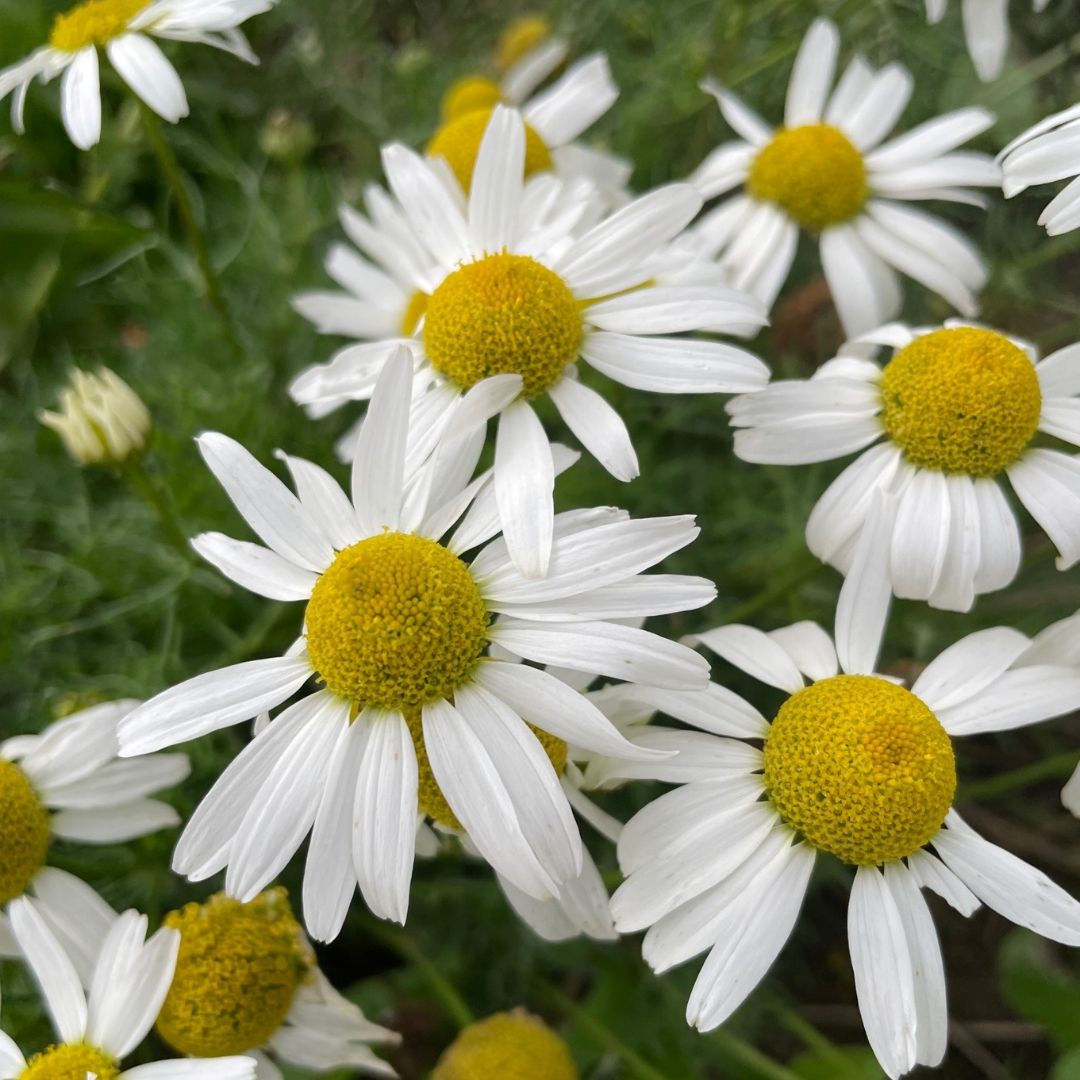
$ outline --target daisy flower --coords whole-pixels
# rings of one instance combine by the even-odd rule
[[[809,518],[806,541],[816,556],[845,573],[876,488],[897,496],[896,530],[882,550],[897,597],[927,600],[934,607],[968,611],[977,595],[1007,587],[1018,571],[1021,549],[1019,526],[1002,490],[1005,477],[1022,503],[1059,549],[1058,569],[1065,570],[1080,561],[1080,456],[1034,443],[1038,432],[1080,446],[1080,344],[1064,348],[1036,362],[1030,347],[989,328],[950,323],[936,329],[887,325],[849,344],[807,380],[779,381],[757,394],[738,397],[728,403],[738,457],[760,464],[806,464],[864,451],[827,489]],[[884,347],[891,353],[885,366],[866,358]]]
[[[707,665],[692,650],[615,621],[703,606],[715,595],[711,582],[678,576],[639,574],[696,537],[691,517],[629,521],[610,509],[574,511],[555,518],[550,572],[545,579],[526,579],[516,570],[498,531],[497,492],[490,471],[468,483],[481,449],[485,419],[521,391],[518,375],[490,380],[455,403],[446,424],[410,424],[411,357],[402,349],[384,366],[356,448],[350,500],[327,474],[307,461],[285,458],[299,490],[297,497],[232,440],[214,433],[199,438],[202,455],[266,548],[213,533],[196,538],[195,548],[234,581],[264,596],[306,602],[304,636],[286,655],[213,671],[166,691],[126,718],[120,732],[124,755],[185,741],[280,706],[314,676],[322,686],[280,712],[230,765],[188,824],[173,861],[176,871],[201,880],[227,867],[226,892],[247,901],[269,884],[312,830],[304,883],[305,922],[315,939],[330,940],[339,932],[357,883],[374,914],[405,921],[419,812],[453,827],[459,822],[488,862],[522,891],[537,898],[552,897],[583,869],[582,843],[556,768],[564,742],[616,756],[652,754],[631,746],[582,694],[537,668],[483,655],[492,642],[522,659],[625,680],[680,688],[706,685]],[[441,441],[426,455],[414,445],[435,430]],[[463,553],[491,539],[469,563]],[[439,540],[462,518],[447,542]]]
[[[626,879],[611,901],[617,929],[627,933],[649,928],[642,947],[646,961],[659,973],[709,951],[688,1000],[687,1022],[706,1032],[724,1023],[765,975],[794,927],[818,853],[829,854],[854,868],[847,927],[858,1001],[870,1045],[890,1078],[943,1060],[947,1036],[946,984],[941,953],[922,888],[930,888],[967,916],[982,903],[1020,925],[1061,943],[1080,945],[1080,904],[1032,866],[977,835],[953,809],[957,781],[954,740],[962,736],[1027,726],[1080,706],[1080,671],[1024,659],[1032,641],[1011,627],[978,631],[945,649],[908,688],[874,672],[888,588],[875,578],[869,543],[887,543],[887,518],[875,516],[875,534],[859,548],[860,587],[845,586],[837,612],[835,642],[815,623],[802,623],[769,633],[734,624],[707,631],[695,639],[744,672],[786,695],[771,722],[741,697],[718,686],[702,719],[680,716],[702,730],[644,729],[635,742],[680,752],[650,774],[681,786],[652,802],[626,824],[617,850]]]
[[[432,165],[401,145],[386,148],[383,159],[388,181],[415,233],[439,266],[422,288],[428,295],[424,319],[409,343],[416,359],[418,383],[432,383],[448,402],[500,372],[522,377],[523,393],[500,413],[495,452],[494,481],[502,528],[514,562],[527,576],[543,576],[548,564],[553,516],[551,451],[532,401],[548,395],[569,428],[615,477],[628,481],[638,474],[638,463],[624,422],[601,396],[578,380],[576,363],[579,359],[628,386],[667,393],[736,392],[761,388],[768,378],[761,360],[729,344],[674,336],[689,331],[719,332],[764,324],[762,305],[747,294],[719,286],[658,285],[652,275],[658,264],[667,267],[667,247],[696,213],[701,200],[689,185],[670,185],[645,195],[578,236],[573,231],[589,205],[587,197],[571,197],[556,211],[542,202],[568,190],[557,182],[537,188],[522,183],[526,131],[518,113],[499,106],[486,130],[466,213]],[[290,387],[294,399],[310,408],[345,398],[367,399],[381,366],[399,342],[391,340],[301,374]]]
[[[876,72],[857,55],[832,89],[840,41],[835,24],[817,18],[802,43],[788,88],[783,126],[775,130],[726,89],[710,81],[702,86],[717,99],[723,116],[741,139],[720,145],[690,177],[706,199],[726,194],[742,184],[743,190],[712,210],[695,228],[696,234],[727,268],[736,287],[748,289],[771,307],[789,274],[802,230],[818,240],[823,270],[845,331],[852,337],[897,316],[903,301],[898,271],[936,293],[969,318],[977,313],[976,295],[988,275],[979,251],[952,225],[902,203],[937,199],[982,204],[971,186],[999,186],[1001,171],[990,156],[955,149],[994,124],[994,116],[983,108],[967,108],[934,118],[883,144],[911,97],[914,82],[908,70],[894,63]]]
[[[1034,184],[1043,184],[1070,178],[1070,183],[1045,207],[1037,222],[1053,237],[1080,227],[1080,102],[1070,108],[1046,118],[1023,133],[1007,146],[999,157],[1003,172],[1003,190],[1006,198],[1012,198]]]
[[[481,143],[495,108],[501,103],[521,108],[525,133],[524,176],[553,171],[567,177],[586,176],[617,193],[623,190],[633,169],[627,161],[587,147],[574,141],[610,109],[619,95],[606,56],[598,52],[575,63],[550,87],[531,97],[536,75],[541,74],[543,63],[512,72],[501,85],[482,77],[471,76],[454,84],[444,96],[441,108],[443,122],[426,147],[428,156],[445,160],[464,192],[469,192]],[[546,64],[550,54],[537,58]]]
[[[16,736],[0,744],[0,908],[27,893],[34,896],[38,911],[60,940],[80,975],[88,982],[100,944],[117,915],[91,887],[68,872],[46,865],[53,839],[89,844],[120,843],[181,824],[174,808],[149,796],[180,783],[189,773],[189,762],[184,754],[157,755],[130,761],[118,761],[117,723],[140,703],[122,700],[90,707],[48,726],[40,734]],[[19,956],[7,914],[0,910],[0,956]]]
[[[204,1061],[164,1061],[122,1069],[121,1061],[139,1046],[150,1029],[170,985],[180,937],[173,929],[162,929],[146,941],[147,918],[131,910],[118,917],[103,940],[87,996],[84,991],[74,964],[31,901],[24,897],[12,903],[11,916],[14,935],[38,983],[59,1041],[27,1060],[13,1041],[0,1031],[0,1080],[51,1080],[56,1077],[90,1077],[101,1080],[255,1080],[255,1061],[248,1057],[225,1057]]]
[[[132,90],[151,110],[173,124],[189,114],[188,103],[180,77],[153,38],[198,42],[226,51],[252,63],[258,63],[239,27],[244,21],[273,7],[276,0],[86,0],[54,19],[48,43],[30,56],[0,72],[0,100],[13,92],[12,121],[17,132],[22,133],[25,96],[35,77],[46,83],[63,74],[61,89],[61,109],[64,126],[72,142],[80,149],[90,149],[100,140],[101,108],[98,49],[103,47],[111,65]]]
[[[181,935],[175,973],[155,1024],[159,1035],[174,1049],[195,1059],[248,1054],[257,1061],[257,1080],[282,1080],[282,1073],[269,1054],[298,1067],[322,1072],[334,1069],[358,1069],[366,1075],[393,1077],[396,1071],[374,1055],[368,1043],[397,1043],[400,1036],[367,1020],[361,1010],[338,993],[319,970],[313,950],[292,913],[285,889],[275,888],[244,904],[218,893],[202,904],[192,903],[165,916],[164,925]]]
[[[980,79],[990,81],[996,78],[1001,72],[1009,42],[1009,28],[1007,18],[1008,0],[963,0],[961,10],[967,48]],[[940,22],[945,15],[948,0],[926,0],[927,19],[932,25]],[[1032,8],[1037,13],[1043,12],[1050,0],[1032,0]]]

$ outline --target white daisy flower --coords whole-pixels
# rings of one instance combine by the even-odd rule
[[[553,171],[567,178],[586,177],[617,194],[624,190],[633,168],[627,161],[574,141],[610,109],[619,95],[606,56],[598,52],[573,64],[552,86],[530,97],[534,88],[550,71],[543,70],[558,49],[552,45],[546,53],[541,52],[530,65],[511,72],[501,85],[475,75],[453,85],[442,100],[442,124],[425,148],[429,157],[444,159],[463,191],[469,192],[482,140],[495,108],[501,103],[520,108],[525,130],[524,176]]]
[[[1020,135],[1008,145],[999,157],[1003,172],[1003,190],[1006,198],[1012,198],[1034,184],[1044,184],[1066,179],[1071,180],[1046,207],[1038,219],[1049,235],[1056,236],[1080,227],[1080,102],[1067,109],[1044,119]]]
[[[13,92],[12,123],[21,135],[26,92],[35,78],[47,83],[62,74],[61,101],[63,123],[72,142],[81,149],[90,149],[100,140],[101,108],[98,49],[103,48],[113,68],[143,102],[163,119],[174,123],[189,114],[188,103],[180,77],[153,38],[197,42],[226,51],[248,62],[258,63],[239,27],[246,20],[271,9],[277,0],[87,0],[54,19],[48,44],[0,73],[0,100]]]
[[[202,904],[192,903],[165,916],[163,925],[181,934],[174,976],[156,1021],[157,1032],[172,1048],[194,1059],[249,1054],[257,1061],[256,1080],[283,1080],[275,1058],[304,1069],[321,1072],[337,1069],[358,1069],[366,1075],[396,1077],[394,1069],[375,1055],[368,1044],[396,1044],[400,1036],[367,1020],[361,1010],[338,993],[319,969],[313,950],[292,913],[286,891],[277,887],[244,904],[218,893]]]
[[[416,235],[438,264],[438,271],[419,287],[429,295],[423,321],[409,344],[416,357],[418,383],[432,383],[450,400],[498,373],[518,373],[525,383],[522,395],[501,412],[495,451],[495,485],[502,529],[516,565],[528,576],[542,576],[547,566],[553,517],[551,452],[532,401],[547,394],[570,429],[615,477],[628,481],[638,474],[638,463],[624,422],[600,395],[578,380],[575,364],[579,359],[628,386],[667,393],[730,393],[761,388],[768,372],[759,358],[725,343],[674,336],[687,331],[723,332],[765,323],[763,306],[745,293],[717,286],[655,284],[653,270],[670,268],[667,247],[699,209],[700,199],[689,185],[670,185],[643,196],[577,237],[573,230],[590,205],[587,197],[573,198],[555,212],[547,200],[567,190],[557,183],[528,187],[521,181],[526,139],[520,115],[500,105],[486,131],[466,214],[431,165],[402,145],[384,150],[384,167],[392,189]],[[379,371],[399,341],[393,339],[358,349],[348,358],[302,372],[289,390],[306,407],[368,397]]]
[[[683,785],[653,801],[626,824],[617,851],[627,879],[611,900],[616,926],[622,933],[647,929],[642,953],[657,973],[709,951],[688,1001],[687,1022],[707,1032],[729,1018],[767,972],[794,927],[818,852],[826,852],[855,868],[847,922],[858,1002],[870,1044],[889,1077],[942,1061],[948,1035],[943,959],[921,888],[930,888],[967,916],[982,902],[1005,917],[1055,941],[1080,946],[1080,904],[1033,867],[975,834],[952,808],[957,785],[953,741],[956,737],[1027,726],[1080,706],[1080,671],[1029,660],[1030,639],[1010,627],[977,631],[943,651],[909,689],[874,671],[888,589],[873,577],[868,541],[859,551],[863,579],[857,588],[846,587],[837,612],[836,642],[815,623],[801,623],[768,634],[741,624],[722,626],[695,639],[744,672],[788,695],[771,722],[741,697],[717,685],[694,713],[681,694],[670,709],[658,693],[656,705],[702,730],[646,728],[632,737],[641,745],[680,752],[651,770],[632,765],[632,773]],[[872,542],[887,543],[887,518],[878,513]]]
[[[741,396],[728,403],[738,457],[755,463],[800,464],[829,460],[865,450],[827,489],[809,518],[806,541],[815,555],[846,574],[853,548],[877,488],[897,496],[896,530],[882,550],[896,595],[950,610],[968,611],[977,595],[1006,587],[1017,574],[1021,553],[1020,528],[1003,492],[1002,478],[1007,477],[1016,495],[1058,548],[1057,569],[1066,570],[1080,560],[1080,456],[1034,443],[1038,432],[1080,446],[1080,344],[1064,348],[1036,362],[1030,347],[989,328],[948,323],[938,328],[883,327],[847,345],[808,380],[777,381],[758,394]],[[867,358],[883,346],[892,352],[884,367]]]
[[[996,118],[985,109],[970,107],[937,117],[883,144],[912,96],[913,79],[907,70],[895,62],[876,72],[857,54],[833,89],[840,40],[835,24],[818,18],[809,30],[797,56],[788,89],[783,126],[774,130],[727,89],[709,81],[702,88],[715,96],[725,119],[741,138],[716,148],[690,178],[706,199],[725,194],[742,184],[743,191],[720,204],[700,221],[694,231],[727,268],[736,287],[748,289],[771,307],[789,274],[801,230],[818,239],[823,270],[841,321],[850,337],[897,317],[903,303],[899,272],[937,293],[968,318],[977,314],[976,296],[988,274],[978,249],[952,225],[902,203],[929,200],[982,203],[972,186],[999,186],[1001,171],[990,156],[955,149],[991,126]]]
[[[131,910],[116,918],[104,939],[87,995],[84,991],[74,964],[33,903],[24,896],[11,905],[12,932],[39,985],[59,1041],[28,1061],[10,1037],[0,1031],[0,1080],[50,1080],[55,1077],[84,1076],[98,1080],[255,1080],[255,1061],[249,1057],[225,1057],[203,1061],[163,1061],[122,1069],[121,1061],[138,1047],[152,1026],[171,982],[180,936],[173,930],[163,928],[146,941],[147,918]]]
[[[314,676],[324,685],[281,712],[232,763],[192,818],[177,848],[174,868],[196,880],[227,867],[226,892],[250,900],[278,874],[313,827],[304,886],[305,920],[314,938],[327,941],[338,934],[357,882],[373,913],[405,921],[419,809],[431,818],[460,822],[489,863],[529,896],[552,897],[583,868],[580,836],[550,757],[564,741],[598,752],[641,756],[584,696],[537,668],[483,656],[491,642],[524,659],[634,682],[680,687],[705,686],[708,665],[688,648],[613,621],[703,606],[716,593],[709,581],[668,575],[638,576],[698,534],[690,517],[632,521],[612,509],[577,511],[555,517],[549,575],[527,580],[514,568],[504,539],[493,540],[468,564],[460,556],[498,533],[498,481],[489,472],[468,483],[482,446],[485,419],[520,393],[520,377],[505,374],[452,401],[441,417],[429,407],[438,395],[424,394],[425,421],[409,428],[412,358],[402,349],[385,364],[357,446],[350,501],[324,471],[306,461],[286,457],[299,498],[228,437],[209,433],[198,440],[203,456],[267,549],[212,533],[196,538],[195,549],[239,584],[272,598],[306,601],[305,637],[283,657],[247,662],[197,677],[156,697],[123,722],[121,752],[132,755],[194,738],[281,705]],[[434,454],[418,450],[416,443],[442,438]],[[438,541],[465,514],[446,544]]]
[[[130,761],[118,761],[117,723],[140,703],[129,699],[93,706],[47,726],[40,734],[16,736],[0,744],[0,907],[26,894],[33,895],[40,914],[60,940],[80,975],[88,984],[100,945],[117,913],[89,886],[70,873],[46,865],[53,839],[88,844],[122,843],[181,823],[174,808],[149,796],[180,783],[189,774],[189,762],[184,754],[156,755]],[[20,955],[7,915],[0,909],[0,957]]]
[[[1009,42],[1009,27],[1007,19],[1008,0],[963,0],[961,10],[967,48],[980,79],[990,81],[998,77],[1002,69]],[[927,20],[933,24],[940,22],[945,15],[948,0],[926,0]],[[1032,0],[1032,9],[1037,13],[1043,12],[1050,0]]]

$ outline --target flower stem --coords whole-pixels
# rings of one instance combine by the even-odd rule
[[[612,1031],[567,995],[546,981],[538,983],[538,990],[559,1010],[570,1017],[598,1042],[622,1061],[631,1075],[641,1080],[665,1080],[664,1074],[648,1063]]]
[[[397,954],[423,976],[447,1015],[461,1030],[476,1021],[468,1005],[456,989],[424,954],[412,938],[403,931],[384,923],[371,919],[364,922],[369,933]]]
[[[158,518],[166,539],[174,547],[189,561],[192,557],[192,551],[187,536],[176,515],[170,502],[156,480],[146,469],[139,455],[132,455],[121,465],[121,471],[135,490],[151,508]]]
[[[195,256],[199,268],[208,302],[218,316],[229,326],[229,317],[210,258],[203,232],[196,218],[190,197],[186,188],[178,161],[167,139],[156,114],[140,101],[139,108],[142,123],[152,152],[161,174],[174,200],[184,232]]]
[[[1068,777],[1080,762],[1080,752],[1070,750],[1017,769],[979,781],[968,783],[962,786],[958,794],[958,801],[978,801],[992,799],[1020,788],[1026,787],[1044,780]]]

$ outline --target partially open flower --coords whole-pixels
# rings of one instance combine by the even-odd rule
[[[69,384],[62,394],[59,412],[43,411],[38,414],[40,422],[58,433],[71,457],[80,465],[103,464],[118,464],[144,448],[152,425],[151,415],[142,401],[129,385],[108,368],[102,367],[93,373],[75,369]]]

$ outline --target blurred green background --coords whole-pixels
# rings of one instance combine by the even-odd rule
[[[59,124],[57,88],[31,88],[25,138],[0,121],[0,737],[38,729],[77,702],[151,693],[204,670],[282,650],[297,633],[302,611],[247,595],[178,549],[123,474],[75,467],[34,414],[54,405],[71,366],[111,365],[148,402],[157,428],[144,465],[189,535],[212,528],[243,536],[245,528],[198,457],[191,438],[204,428],[228,432],[269,464],[277,446],[337,469],[331,448],[357,410],[312,423],[286,398],[285,385],[301,367],[328,357],[336,342],[316,336],[287,303],[296,289],[326,286],[320,258],[337,234],[336,207],[379,176],[379,144],[394,139],[422,146],[437,124],[439,96],[455,77],[483,66],[508,19],[538,7],[478,0],[367,3],[362,0],[287,2],[248,25],[261,68],[197,46],[167,47],[186,83],[193,116],[166,134],[179,159],[218,274],[235,341],[200,295],[200,278],[130,99],[114,75],[104,77],[104,139],[87,155],[72,149]],[[798,929],[769,977],[725,1029],[705,1037],[685,1027],[684,1006],[698,961],[659,980],[645,970],[635,936],[613,946],[541,944],[511,915],[486,868],[450,856],[418,865],[406,934],[377,929],[357,901],[342,938],[319,955],[332,981],[407,1040],[393,1060],[404,1078],[424,1077],[456,1028],[428,972],[440,972],[477,1016],[525,1003],[567,1036],[584,1077],[845,1079],[879,1076],[860,1028],[844,931],[849,871],[823,858]],[[1002,78],[979,84],[963,47],[957,2],[941,26],[926,26],[922,0],[708,0],[595,0],[541,8],[580,54],[606,50],[623,96],[589,138],[634,160],[636,189],[684,176],[728,132],[697,82],[708,73],[740,91],[767,117],[779,117],[791,60],[814,14],[831,14],[842,26],[846,52],[909,65],[918,85],[903,126],[958,106],[981,102],[1000,116],[979,147],[993,152],[1033,121],[1080,98],[1080,4],[1059,0],[1037,19],[1022,0],[1012,5],[1013,50]],[[640,454],[642,478],[624,488],[586,458],[561,481],[562,507],[619,502],[637,515],[697,513],[703,536],[670,567],[715,578],[720,596],[712,608],[656,623],[671,636],[737,618],[767,629],[809,617],[829,627],[840,579],[806,554],[802,531],[810,508],[839,465],[787,470],[749,466],[734,460],[721,398],[652,396],[595,380],[626,418]],[[946,956],[954,1028],[943,1076],[1080,1078],[1080,959],[982,912],[965,921],[930,896]],[[961,812],[986,835],[1080,891],[1080,826],[1058,802],[1080,732],[1076,718],[1014,733],[968,739],[959,748]],[[1008,203],[994,195],[989,212],[954,206],[944,212],[980,239],[993,269],[982,318],[1051,348],[1080,339],[1080,232],[1050,241],[1034,222],[1051,193],[1040,188]],[[904,672],[978,626],[1008,623],[1031,632],[1080,608],[1080,573],[1057,574],[1050,545],[1027,520],[1026,564],[1017,584],[963,616],[897,604],[883,660]],[[167,833],[116,849],[55,848],[54,861],[88,878],[116,907],[135,906],[155,917],[206,891],[171,877],[167,861],[176,836]],[[753,344],[779,374],[804,375],[832,353],[840,334],[808,244],[766,332]],[[44,39],[57,3],[0,0],[0,66],[21,58]],[[48,1031],[25,973],[4,964],[3,1024],[29,1052],[47,1043]],[[187,815],[248,734],[237,729],[190,746],[195,772],[174,802]],[[905,317],[935,323],[950,314],[941,301],[912,286]],[[605,800],[624,817],[658,792],[641,784]],[[769,709],[759,690],[720,665],[714,675]],[[595,843],[599,864],[618,882],[612,851]],[[298,860],[284,881],[298,898]]]

